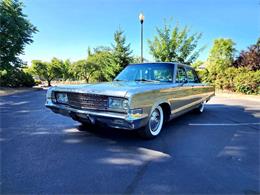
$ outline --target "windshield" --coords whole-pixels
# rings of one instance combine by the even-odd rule
[[[153,63],[146,63],[144,64],[135,64],[129,65],[121,72],[119,74],[115,79],[115,81],[148,81],[155,82],[153,81],[164,82],[172,82],[173,80],[172,75],[173,77],[173,64]]]

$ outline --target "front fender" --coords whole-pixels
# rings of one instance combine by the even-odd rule
[[[166,97],[169,97],[167,93],[167,95],[160,91],[151,91],[149,92],[136,94],[130,97],[129,99],[130,109],[142,108],[144,113],[150,116],[153,109],[155,108],[159,105],[165,103],[171,108],[170,100]]]
[[[170,104],[169,100],[165,99],[160,100],[156,101],[152,107],[151,108],[149,113],[149,117],[150,117],[153,110],[157,107],[162,104],[166,104],[170,107],[168,108],[171,108],[171,104]]]

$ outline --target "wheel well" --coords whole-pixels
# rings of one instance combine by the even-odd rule
[[[162,107],[162,108],[164,116],[164,121],[168,121],[170,118],[171,113],[171,109],[168,103],[163,103],[159,105]]]

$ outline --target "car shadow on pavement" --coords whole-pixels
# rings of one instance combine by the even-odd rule
[[[198,193],[207,192],[215,193],[220,192],[230,193],[235,192],[257,192],[260,172],[255,169],[259,164],[259,118],[259,110],[245,107],[220,104],[207,105],[205,113],[198,115],[192,112],[188,113],[165,124],[164,129],[157,138],[150,140],[142,140],[135,131],[131,131],[112,129],[105,127],[96,127],[89,129],[81,125],[75,127],[81,132],[66,136],[64,143],[71,144],[65,148],[71,147],[79,150],[79,145],[82,146],[78,152],[82,152],[87,159],[90,155],[91,160],[87,164],[92,163],[102,167],[104,166],[115,171],[131,169],[136,166],[135,176],[131,180],[127,182],[127,187],[124,192],[130,194],[134,192],[167,193],[175,192],[180,193],[190,193],[194,191]],[[202,182],[195,186],[185,187],[187,183],[186,178],[189,178],[189,183],[196,183],[199,179]],[[153,179],[159,177],[171,177],[169,182]],[[157,173],[149,173],[149,167],[157,167]],[[92,154],[92,147],[97,147],[96,154]],[[172,184],[180,185],[177,189],[172,186]],[[157,183],[150,187],[149,183]],[[77,155],[71,152],[71,157]],[[68,141],[68,139],[74,139],[74,141]],[[211,177],[210,181],[207,176]]]
[[[164,129],[157,138],[150,140],[145,140],[139,137],[138,133],[136,131],[116,129],[98,126],[88,128],[82,125],[76,126],[79,131],[78,133],[74,132],[70,136],[71,141],[68,141],[68,136],[66,136],[65,143],[75,143],[86,144],[87,148],[90,139],[95,141],[99,144],[102,143],[108,147],[137,148],[145,148],[163,153],[171,156],[174,152],[174,155],[190,155],[188,151],[192,150],[195,155],[203,155],[213,158],[217,157],[222,158],[233,158],[235,159],[244,158],[244,156],[250,157],[247,150],[247,146],[254,144],[255,147],[259,146],[259,142],[256,138],[259,134],[259,120],[255,117],[260,111],[252,109],[236,106],[230,106],[219,104],[215,104],[213,105],[207,105],[205,113],[199,114],[200,115],[191,112],[172,120],[164,125]],[[208,153],[203,154],[203,148],[208,147]],[[231,113],[237,113],[233,116]],[[206,155],[210,152],[210,156]]]

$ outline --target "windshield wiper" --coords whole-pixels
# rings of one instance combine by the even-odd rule
[[[126,80],[115,79],[112,81],[124,81]]]

